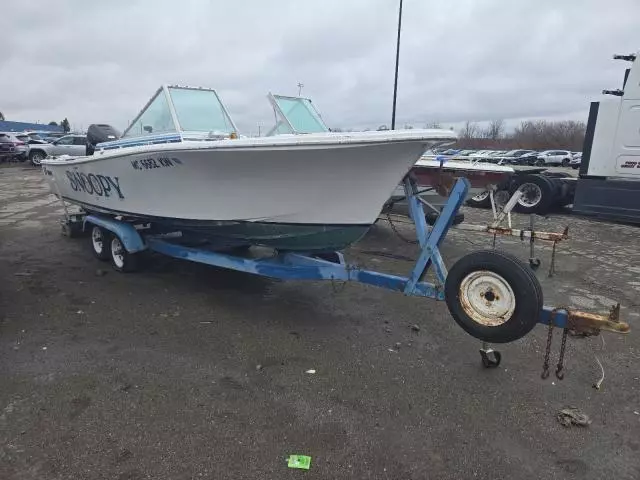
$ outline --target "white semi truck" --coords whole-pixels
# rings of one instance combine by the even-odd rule
[[[544,214],[555,207],[573,204],[573,212],[608,220],[640,224],[640,66],[636,61],[638,54],[614,55],[614,59],[632,63],[625,71],[622,89],[603,90],[604,98],[600,101],[591,103],[578,179],[560,172],[526,169],[520,171],[505,185],[501,185],[499,191],[510,194],[519,188],[523,193],[516,208],[522,212]],[[470,201],[470,205],[481,206],[489,204],[488,196],[479,195]]]

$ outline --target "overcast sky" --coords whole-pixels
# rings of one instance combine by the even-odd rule
[[[102,0],[61,0],[51,3],[38,0],[3,0],[0,64],[0,109],[8,120],[49,122],[67,116],[75,128],[102,121],[123,129],[161,83],[175,83],[216,88],[244,134],[254,132],[259,121],[267,129],[274,121],[265,93],[297,94],[297,82],[304,83],[303,95],[311,97],[330,127],[374,127],[390,123],[398,0]],[[625,62],[611,60],[611,54],[635,52],[640,48],[640,0],[404,0],[397,122],[421,126],[430,121],[453,122],[499,118],[512,119],[532,117],[585,119],[589,104],[603,88],[620,88]]]

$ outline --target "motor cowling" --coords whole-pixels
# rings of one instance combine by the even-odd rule
[[[93,155],[96,145],[100,143],[116,140],[120,138],[120,134],[113,126],[106,124],[92,124],[87,128],[86,141],[86,155]]]

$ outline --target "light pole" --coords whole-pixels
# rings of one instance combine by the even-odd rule
[[[403,0],[400,0],[399,3],[398,26],[397,37],[396,60],[395,65],[395,77],[394,81],[393,104],[391,126],[392,131],[395,129],[396,109],[397,94],[398,74],[399,62],[400,44],[401,30],[402,10]]]

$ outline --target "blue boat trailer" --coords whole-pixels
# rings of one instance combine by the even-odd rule
[[[420,251],[414,266],[406,277],[364,269],[346,262],[341,252],[308,253],[279,251],[268,257],[257,258],[181,244],[179,233],[172,235],[153,233],[153,229],[146,230],[139,222],[95,213],[67,219],[66,229],[90,230],[94,254],[101,260],[110,260],[116,270],[125,272],[135,270],[140,252],[148,250],[176,258],[278,279],[295,280],[324,280],[362,283],[401,292],[407,295],[426,297],[445,301],[454,320],[466,331],[483,342],[480,350],[483,366],[497,367],[502,357],[488,343],[505,343],[524,337],[538,322],[549,327],[548,351],[554,328],[561,328],[565,337],[570,330],[594,334],[603,330],[620,333],[629,332],[629,326],[619,320],[619,305],[607,316],[543,305],[541,287],[535,275],[527,264],[504,252],[489,250],[474,252],[463,257],[448,270],[440,253],[440,248],[469,189],[469,182],[461,177],[453,186],[449,198],[433,226],[428,225],[416,182],[409,174],[403,181],[411,219],[414,223]],[[563,347],[556,371],[557,378],[562,378]],[[435,284],[424,279],[431,267],[435,274]],[[548,352],[542,378],[549,375]]]

